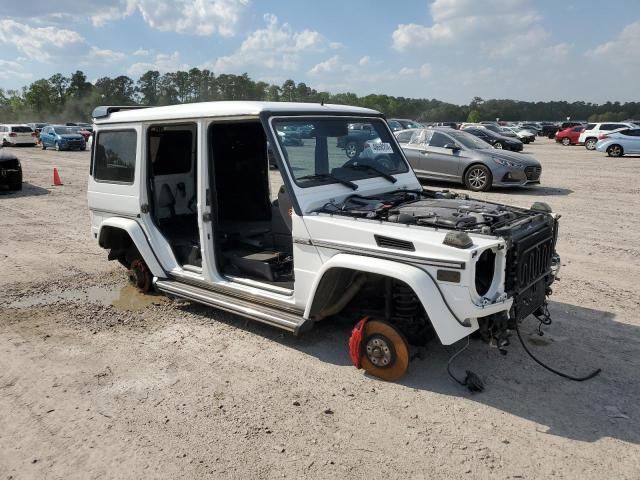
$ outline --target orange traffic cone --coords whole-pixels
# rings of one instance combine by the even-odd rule
[[[57,168],[54,167],[53,172],[53,186],[62,186],[63,184],[61,181]]]

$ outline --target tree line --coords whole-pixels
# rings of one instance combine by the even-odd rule
[[[505,99],[484,99],[476,97],[467,105],[458,105],[433,99],[399,97],[377,94],[359,96],[353,93],[333,93],[315,90],[305,84],[287,80],[281,85],[252,80],[247,73],[241,75],[227,74],[216,75],[207,69],[192,68],[188,71],[179,71],[162,74],[154,70],[148,71],[135,80],[127,76],[101,77],[91,84],[83,72],[78,70],[68,77],[58,73],[47,79],[40,79],[21,89],[0,89],[0,122],[36,122],[89,121],[93,108],[98,105],[125,105],[138,104],[154,106],[218,100],[241,100],[319,102],[354,105],[379,110],[389,117],[409,118],[423,122],[501,120],[563,120],[616,121],[632,118],[640,118],[640,102],[608,102],[601,104],[579,101],[569,103],[565,101],[530,102]]]

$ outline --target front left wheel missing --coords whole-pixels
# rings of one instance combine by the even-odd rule
[[[151,290],[152,282],[152,275],[143,259],[136,259],[131,264],[129,271],[129,278],[132,284],[136,286],[140,292],[147,293]]]
[[[361,366],[368,373],[383,380],[392,381],[398,380],[406,373],[409,363],[409,351],[408,344],[403,335],[393,326],[386,322],[372,319],[365,324],[361,350]]]

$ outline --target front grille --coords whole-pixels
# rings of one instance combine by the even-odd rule
[[[528,181],[536,181],[540,179],[541,173],[541,167],[537,166],[529,166],[525,168],[525,173]]]
[[[517,271],[518,282],[521,288],[525,289],[535,283],[550,270],[553,251],[553,237],[550,237],[530,247],[523,252],[521,256]]]
[[[407,241],[378,235],[374,235],[376,242],[379,247],[396,249],[400,250],[415,251],[415,248],[412,242]]]

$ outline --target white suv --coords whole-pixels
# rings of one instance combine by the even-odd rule
[[[121,262],[141,291],[151,289],[223,309],[297,334],[336,315],[358,324],[349,348],[355,364],[384,379],[399,379],[409,364],[409,344],[423,344],[433,335],[447,346],[479,330],[483,338],[502,347],[515,324],[531,314],[543,315],[559,263],[555,250],[559,218],[543,203],[528,209],[469,199],[466,195],[423,190],[381,113],[368,109],[335,105],[247,102],[213,102],[152,108],[98,107],[94,112],[94,141],[88,191],[92,235],[114,260]],[[379,142],[370,142],[351,159],[341,146],[351,124],[363,124],[377,133]],[[300,144],[287,144],[280,132],[311,125],[314,135]],[[279,169],[269,170],[269,156]]]
[[[5,124],[0,126],[0,143],[4,146],[9,146],[28,145],[35,146],[37,142],[37,137],[33,129],[27,125]]]
[[[599,136],[617,129],[628,128],[639,128],[635,124],[623,122],[604,122],[602,123],[590,123],[586,125],[584,131],[579,135],[578,143],[582,143],[587,150],[594,150]]]

